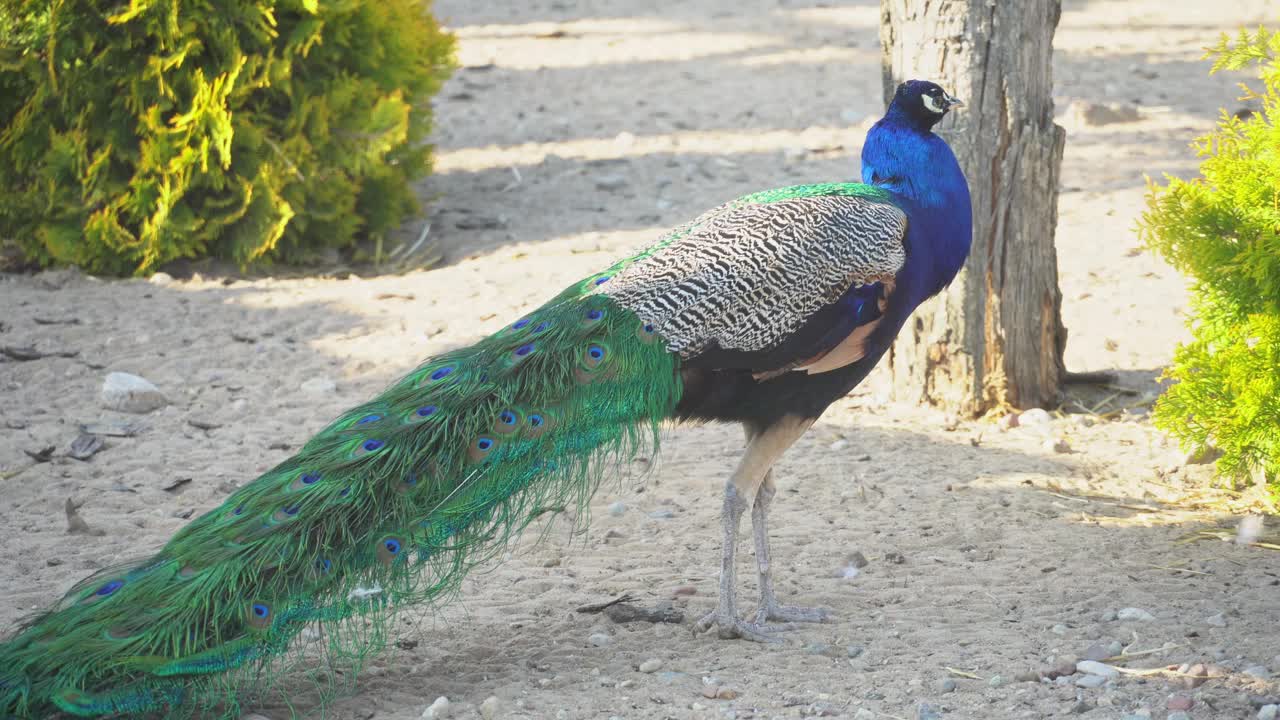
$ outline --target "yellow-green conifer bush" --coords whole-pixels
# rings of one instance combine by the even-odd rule
[[[324,248],[342,248],[383,234],[416,209],[409,182],[430,170],[430,101],[453,67],[454,40],[436,25],[427,0],[141,0],[105,3],[92,0],[5,0],[0,3],[0,242],[16,243],[29,258],[43,264],[72,263],[97,272],[144,273],[171,259],[212,254],[246,264],[263,257],[295,261]]]
[[[1260,29],[1257,33],[1243,32],[1234,40],[1224,36],[1210,54],[1215,60],[1212,70],[1257,68],[1262,87],[1245,91],[1262,109],[1243,119],[1224,113],[1215,130],[1197,140],[1195,147],[1203,159],[1199,177],[1185,181],[1171,177],[1163,187],[1153,185],[1140,229],[1146,243],[1192,280],[1192,341],[1178,348],[1173,365],[1165,374],[1175,382],[1156,405],[1155,422],[1191,448],[1217,447],[1223,453],[1217,469],[1232,480],[1264,476],[1273,497],[1280,500],[1280,126],[1280,34]]]

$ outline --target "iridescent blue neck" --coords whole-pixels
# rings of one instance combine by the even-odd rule
[[[870,130],[861,153],[863,182],[881,187],[891,192],[908,215],[908,263],[903,272],[908,275],[918,302],[942,289],[953,279],[968,255],[972,237],[972,212],[968,187],[962,171],[952,151],[942,138],[891,110]]]

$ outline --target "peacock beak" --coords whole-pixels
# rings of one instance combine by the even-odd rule
[[[959,98],[944,93],[944,108],[949,109],[955,107],[965,105]]]

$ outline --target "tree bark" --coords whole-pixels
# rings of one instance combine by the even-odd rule
[[[1054,235],[1057,219],[1057,186],[1066,132],[1053,122],[1051,43],[1060,16],[1061,0],[881,0],[882,67],[886,103],[901,80],[932,79],[966,103],[936,130],[949,141],[968,180],[975,214],[972,253],[956,281],[942,294],[917,310],[888,354],[896,399],[928,403],[970,416],[1008,407],[1052,406],[1059,402],[1066,332],[1062,324]]]

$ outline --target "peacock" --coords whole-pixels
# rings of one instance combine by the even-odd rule
[[[790,623],[827,621],[827,610],[781,606],[772,586],[767,519],[776,488],[771,466],[829,406],[867,376],[917,305],[949,284],[966,259],[971,243],[971,205],[966,180],[949,146],[931,130],[959,101],[934,83],[914,80],[900,84],[885,114],[869,131],[862,152],[862,180],[777,188],[736,198],[667,233],[653,246],[571,286],[540,307],[473,345],[431,358],[373,399],[341,415],[285,460],[179,531],[152,556],[103,570],[73,586],[54,606],[25,621],[0,648],[0,717],[195,715],[235,716],[243,690],[307,655],[297,637],[307,628],[334,655],[358,661],[383,646],[394,611],[416,603],[440,602],[456,592],[464,575],[545,512],[586,503],[611,465],[657,449],[660,425],[669,420],[735,422],[746,428],[746,450],[725,484],[719,602],[694,628],[724,637],[771,642]],[[735,594],[735,553],[740,520],[750,508],[761,594],[753,617],[740,617]]]

